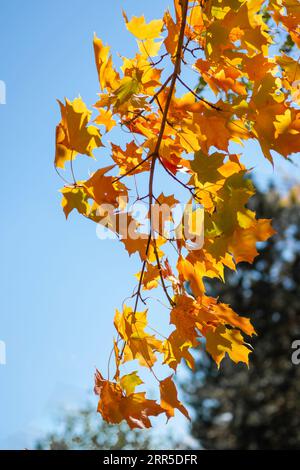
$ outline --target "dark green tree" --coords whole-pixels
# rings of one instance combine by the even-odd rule
[[[273,225],[278,234],[260,248],[260,255],[252,265],[241,264],[237,273],[227,273],[227,281],[224,285],[214,282],[209,285],[213,293],[218,296],[241,314],[250,317],[259,335],[251,341],[254,350],[250,357],[250,369],[241,365],[232,365],[231,361],[224,360],[219,371],[214,363],[202,354],[197,362],[196,372],[186,382],[188,387],[187,399],[191,396],[190,403],[194,412],[194,417],[191,429],[192,434],[205,449],[300,449],[300,366],[292,363],[292,344],[295,339],[300,339],[300,221],[299,188],[295,188],[283,201],[273,187],[264,195],[259,193],[252,202],[260,217],[273,218]]]

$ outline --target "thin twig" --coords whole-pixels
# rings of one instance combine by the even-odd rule
[[[70,182],[63,177],[60,173],[55,164],[54,162],[54,168],[58,176],[69,186],[73,186],[73,183]]]
[[[218,111],[222,111],[222,109],[215,105],[211,103],[205,99],[201,97],[190,88],[179,76],[177,78],[180,83],[189,91],[195,96],[198,100],[203,102],[212,108]]]
[[[119,181],[125,177],[129,175],[133,172],[138,168],[141,166],[151,158],[153,154],[149,154],[147,157],[132,168],[129,170],[124,174],[114,180],[113,180],[112,184],[113,184]]]
[[[165,81],[161,86],[157,92],[156,92],[148,103],[149,105],[153,103],[159,95],[169,83],[172,77],[172,73]],[[126,126],[130,126],[134,121],[140,117],[143,117],[144,119],[148,119],[147,118],[143,116],[143,114],[145,110],[143,108],[142,110],[138,112],[135,116],[128,121],[124,121],[124,123]]]
[[[74,153],[72,150],[71,154],[70,167],[72,176],[74,183],[75,187],[77,184],[77,183],[74,172],[73,163],[73,159]]]

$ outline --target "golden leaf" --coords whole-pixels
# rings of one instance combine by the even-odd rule
[[[55,165],[60,168],[65,168],[65,162],[74,159],[77,154],[84,154],[92,157],[93,155],[92,151],[96,148],[102,146],[101,135],[98,129],[92,125],[88,125],[91,117],[91,111],[88,110],[81,98],[77,98],[72,102],[67,99],[66,98],[65,105],[59,101],[58,102],[60,106],[62,119],[56,130],[56,146]]]

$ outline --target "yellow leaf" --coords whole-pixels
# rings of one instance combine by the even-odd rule
[[[140,365],[150,368],[153,366],[156,361],[156,352],[161,348],[161,342],[154,337],[145,332],[145,328],[148,324],[147,319],[147,311],[139,312],[135,312],[129,307],[125,305],[122,312],[116,310],[114,322],[115,327],[121,337],[125,341],[124,356],[124,362],[130,361],[134,359],[138,359]]]
[[[143,382],[137,374],[137,371],[132,372],[132,373],[125,375],[120,379],[120,383],[121,387],[125,392],[127,396],[130,395],[135,392],[135,388],[139,385],[144,383]]]
[[[96,148],[102,146],[101,135],[97,127],[88,124],[91,117],[91,111],[88,110],[81,98],[77,98],[72,102],[66,99],[65,105],[59,101],[62,119],[56,130],[56,146],[55,165],[60,168],[64,168],[66,162],[75,158],[76,154],[84,154],[92,157],[93,155],[92,151]]]
[[[120,82],[120,84],[117,89],[113,92],[114,102],[115,102],[115,106],[118,107],[123,104],[130,100],[131,98],[139,92],[140,86],[139,82],[136,78],[128,77],[124,77]]]
[[[179,34],[179,29],[180,29],[179,25],[175,23],[169,11],[166,11],[164,15],[164,23],[167,29],[168,33],[167,37],[166,37],[164,42],[166,49],[171,56],[172,58],[175,54],[177,49],[178,38]]]
[[[123,14],[126,24],[127,29],[137,38],[141,40],[145,40],[154,39],[159,37],[161,33],[163,25],[163,20],[153,20],[148,23],[145,22],[145,16],[137,17],[133,17],[129,22],[125,13]]]
[[[112,58],[109,53],[111,47],[104,46],[101,40],[95,34],[93,43],[94,47],[95,60],[98,73],[99,80],[100,86],[102,90],[106,89],[111,90],[115,89],[118,85],[119,81],[119,75],[114,69],[112,65]]]
[[[147,263],[147,267],[145,271],[144,270],[143,281],[143,289],[146,290],[150,290],[156,288],[158,285],[158,280],[160,276],[158,267],[149,263]],[[136,276],[139,281],[141,273],[137,273]]]
[[[101,108],[97,111],[99,111],[99,115],[96,117],[95,122],[96,123],[99,125],[101,125],[105,126],[106,132],[109,132],[115,125],[116,127],[116,122],[113,118],[112,120],[112,113],[110,110],[106,110],[103,108]]]
[[[164,355],[164,364],[168,365],[176,372],[177,367],[181,362],[183,358],[190,369],[194,369],[194,359],[189,350],[192,346],[197,346],[182,336],[176,329],[170,335],[163,343],[161,347],[161,351]]]
[[[80,214],[87,215],[90,208],[87,195],[83,188],[79,187],[64,187],[61,191],[62,195],[63,193],[62,205],[66,218],[68,218],[68,216],[73,209],[77,209]]]
[[[142,41],[138,41],[138,46],[141,53],[141,54],[147,58],[149,57],[153,57],[157,56],[162,44],[162,41],[156,41],[153,39],[149,39]]]
[[[242,362],[248,365],[249,359],[248,355],[252,352],[245,344],[243,338],[241,334],[238,330],[229,329],[222,325],[221,325],[216,328],[211,328],[207,331],[206,336],[206,348],[218,366],[219,367],[221,362],[224,358],[227,352],[229,356],[235,363]]]

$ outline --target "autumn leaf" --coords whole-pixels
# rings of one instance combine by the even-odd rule
[[[142,278],[143,288],[145,290],[150,290],[155,288],[158,287],[158,280],[160,275],[159,270],[157,266],[149,263],[147,263],[146,269],[143,274],[143,280]],[[140,280],[141,276],[141,272],[136,274],[137,279]]]
[[[160,50],[162,43],[162,41],[156,41],[153,39],[145,39],[147,40],[139,41],[138,44],[139,50],[142,55],[146,58],[152,57],[156,57],[158,54]]]
[[[258,256],[258,252],[256,248],[256,243],[260,241],[265,241],[269,238],[276,233],[271,225],[271,221],[267,219],[259,219],[252,224],[249,228],[243,229],[238,229],[234,232],[232,240],[230,246],[231,246],[231,250],[237,264],[242,261],[246,261],[252,263],[256,256]]]
[[[60,168],[64,168],[66,162],[75,158],[76,154],[84,154],[92,157],[93,155],[92,151],[96,148],[102,146],[100,131],[94,125],[88,125],[91,117],[91,111],[88,110],[81,98],[77,98],[72,102],[66,99],[65,105],[59,101],[58,101],[61,111],[62,119],[56,130],[56,146],[55,165]]]
[[[110,166],[98,170],[84,183],[84,187],[85,187],[90,197],[92,197],[98,205],[105,204],[110,204],[118,208],[122,203],[125,207],[127,200],[127,189],[125,185],[120,181],[114,182],[116,178],[112,176],[107,176],[106,173],[111,170],[114,166]]]
[[[242,362],[248,365],[249,361],[249,354],[252,352],[248,345],[245,345],[243,338],[241,334],[238,330],[229,329],[222,325],[215,328],[209,328],[206,334],[206,350],[210,353],[219,368],[221,362],[224,358],[227,353],[232,361],[236,363]]]
[[[134,175],[144,171],[148,171],[150,167],[149,161],[145,161],[142,165],[143,157],[143,149],[138,146],[134,140],[126,144],[126,148],[124,151],[119,145],[112,144],[112,158],[118,166],[120,170],[120,175],[129,173],[135,168]]]
[[[161,401],[160,406],[165,410],[168,420],[174,416],[174,410],[177,409],[186,417],[190,420],[188,412],[181,402],[178,399],[177,394],[177,390],[171,376],[160,382],[160,387]]]
[[[161,342],[151,335],[144,331],[148,323],[147,318],[147,311],[139,312],[134,312],[130,307],[124,306],[123,312],[116,311],[114,322],[115,327],[121,337],[125,341],[124,356],[124,362],[131,361],[129,360],[137,359],[141,365],[151,368],[157,360],[156,353],[161,348]]]
[[[96,117],[95,122],[96,124],[100,125],[105,126],[106,132],[109,132],[115,125],[116,127],[116,122],[112,117],[112,113],[110,110],[106,110],[102,108],[100,108],[99,111],[99,115]]]
[[[188,282],[191,289],[195,297],[201,296],[205,291],[204,283],[203,282],[203,277],[205,273],[202,264],[196,262],[194,265],[189,261],[181,257],[177,263],[177,267],[179,274],[179,278],[184,282]]]
[[[129,22],[125,13],[123,11],[123,16],[125,20],[127,29],[138,39],[143,40],[155,39],[159,37],[162,29],[163,24],[163,20],[153,20],[148,23],[145,22],[145,16],[137,17],[133,17]]]
[[[129,101],[133,96],[137,95],[140,90],[140,86],[139,82],[136,78],[132,77],[124,77],[120,82],[119,86],[118,87],[113,93],[113,100],[116,108],[117,107],[118,107]]]
[[[119,75],[113,67],[112,62],[112,58],[110,54],[110,47],[104,46],[102,41],[95,35],[93,43],[94,45],[94,51],[95,59],[100,85],[102,90],[106,89],[111,90],[115,89],[119,83]]]
[[[90,208],[88,201],[88,197],[86,193],[82,187],[76,186],[74,187],[64,187],[61,191],[62,195],[63,193],[62,206],[67,219],[70,213],[73,209],[77,209],[80,214],[87,215]]]
[[[219,153],[215,153],[211,155],[206,155],[200,149],[195,155],[193,162],[191,163],[191,167],[197,175],[199,181],[203,184],[208,183],[206,182],[215,183],[223,178],[220,172],[225,156],[224,154]]]
[[[133,372],[125,375],[120,379],[120,383],[122,390],[124,390],[127,396],[128,396],[134,393],[137,386],[143,384],[143,382],[137,374],[137,370]]]
[[[167,29],[168,33],[167,37],[166,37],[164,42],[166,49],[171,56],[174,56],[176,52],[180,27],[180,25],[175,23],[169,11],[166,11],[164,15],[164,23]]]
[[[164,356],[163,364],[166,364],[176,372],[178,366],[184,360],[187,365],[193,370],[195,362],[193,356],[190,351],[191,348],[196,345],[189,340],[184,337],[175,329],[163,343],[161,347],[161,351]]]
[[[131,429],[139,428],[142,429],[151,427],[149,416],[157,416],[163,412],[160,406],[153,400],[146,399],[144,392],[123,396],[121,387],[117,384],[109,381],[104,381],[100,391],[100,397],[98,405],[98,411],[107,422],[113,424],[118,424],[125,420]]]

